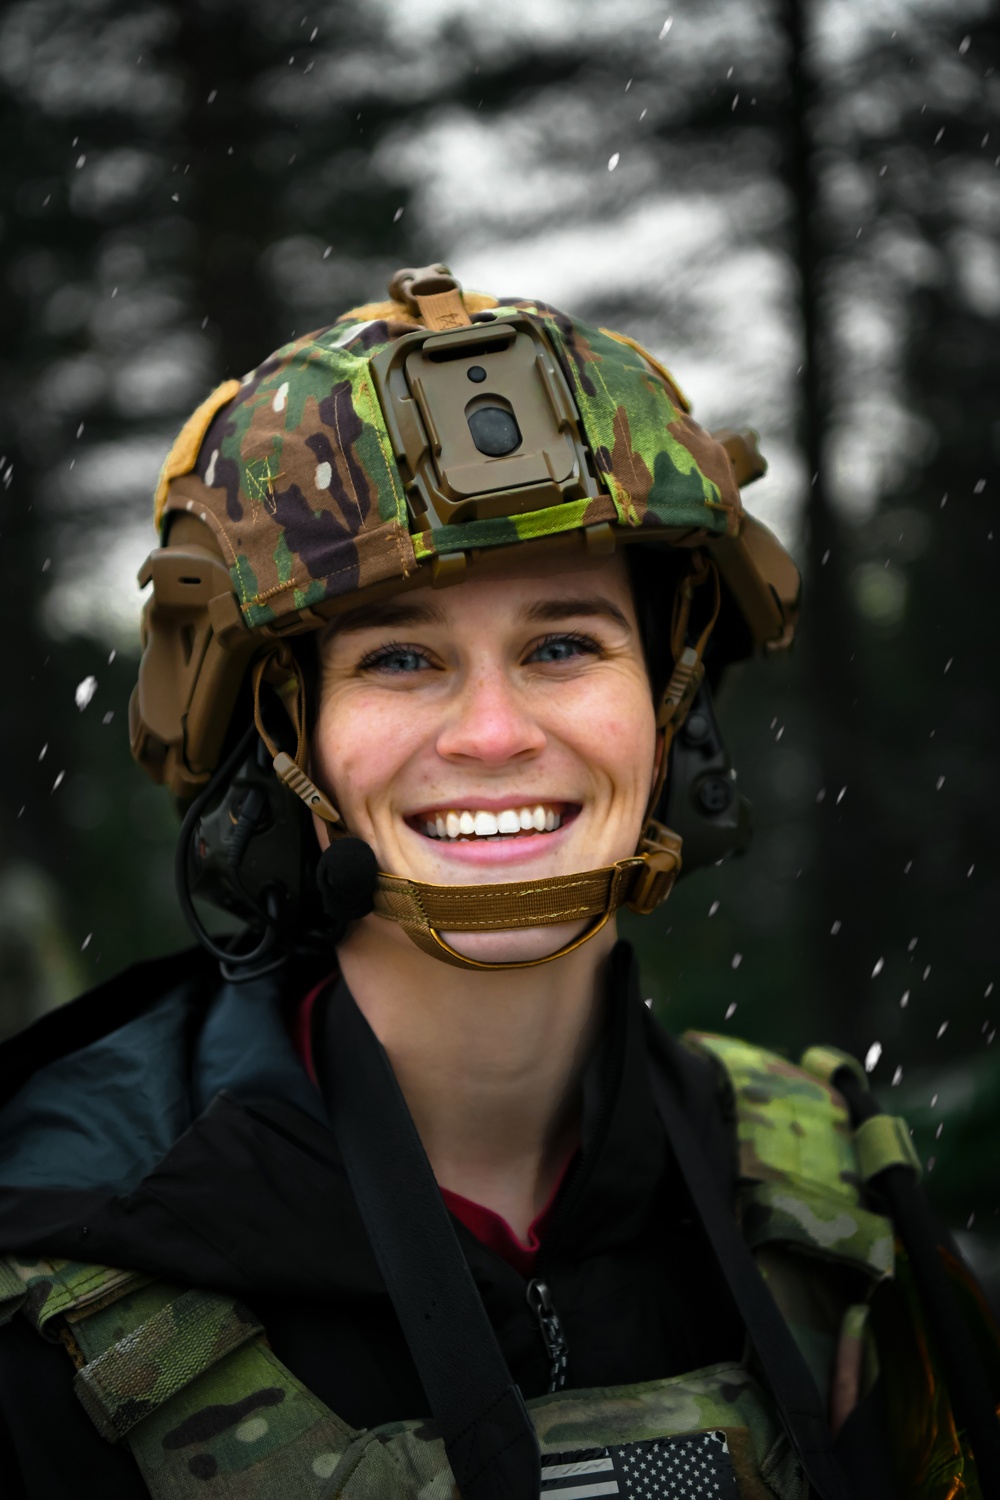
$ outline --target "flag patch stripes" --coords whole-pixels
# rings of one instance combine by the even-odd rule
[[[541,1496],[556,1500],[606,1500],[618,1497],[622,1500],[740,1500],[725,1432],[719,1430],[542,1456]]]

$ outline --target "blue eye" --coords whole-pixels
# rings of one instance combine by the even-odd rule
[[[363,659],[359,665],[362,670],[373,670],[396,674],[411,674],[428,668],[430,664],[424,654],[415,648],[398,645],[392,645],[376,650]]]
[[[570,634],[549,637],[533,650],[529,659],[546,663],[557,663],[572,660],[582,655],[597,654],[599,649],[596,642],[589,637]]]

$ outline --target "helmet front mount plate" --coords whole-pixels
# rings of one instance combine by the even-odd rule
[[[566,381],[542,329],[526,316],[507,316],[501,321],[436,334],[421,330],[400,338],[372,358],[371,367],[396,461],[402,474],[415,531],[466,521],[522,514],[601,493]]]

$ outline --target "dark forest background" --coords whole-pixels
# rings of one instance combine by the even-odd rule
[[[672,1026],[735,1031],[790,1053],[829,1040],[866,1058],[875,1087],[908,1113],[936,1201],[987,1271],[1000,1264],[1000,997],[994,989],[1000,946],[997,474],[1000,451],[1000,21],[978,0],[683,0],[674,14],[639,3],[338,0],[309,7],[236,0],[21,0],[0,19],[0,622],[5,657],[0,764],[0,1032],[12,1030],[133,960],[188,943],[171,891],[172,811],[129,761],[125,710],[137,663],[138,566],[153,543],[150,497],[159,463],[181,421],[216,381],[244,372],[280,342],[382,292],[396,266],[446,259],[466,285],[505,295],[537,295],[642,338],[674,370],[706,425],[755,424],[772,469],[746,500],[793,548],[805,575],[804,627],[792,657],[746,670],[724,692],[720,714],[758,829],[750,856],[685,880],[657,919],[629,924],[659,1013]]]

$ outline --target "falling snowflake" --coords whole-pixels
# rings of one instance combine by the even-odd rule
[[[620,153],[616,152],[608,159],[607,169],[610,172],[614,171],[620,160]]]
[[[864,1063],[865,1071],[871,1073],[879,1062],[883,1051],[881,1042],[876,1041],[871,1044],[865,1056]]]
[[[95,676],[89,674],[76,686],[74,697],[77,708],[82,712],[90,703],[97,689],[97,680]]]

